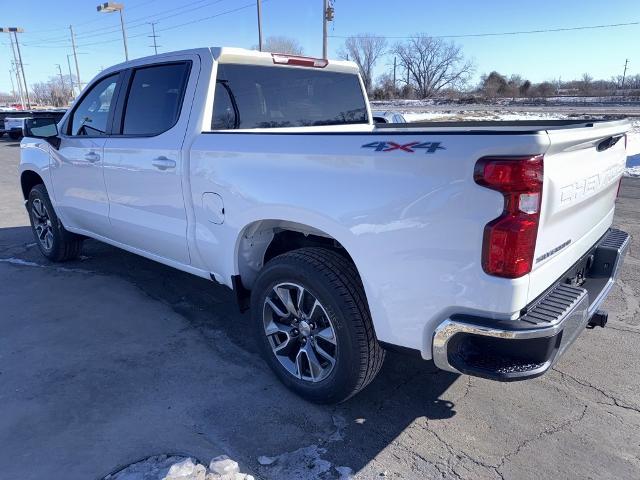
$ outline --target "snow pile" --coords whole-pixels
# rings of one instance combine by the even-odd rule
[[[634,177],[640,177],[640,121],[633,121],[632,128],[628,133],[627,142],[627,153],[628,155],[625,176]]]
[[[212,459],[208,467],[189,457],[160,455],[151,457],[139,462],[130,465],[116,473],[108,475],[104,480],[255,480],[252,475],[241,473],[238,463],[223,455]]]
[[[351,468],[342,466],[333,466],[331,462],[323,459],[322,456],[327,450],[317,445],[311,445],[291,452],[284,453],[280,455],[272,457],[262,456],[258,458],[258,462],[265,467],[265,472],[268,472],[269,477],[277,479],[311,480],[321,478],[337,478],[340,480],[348,480],[353,478],[353,472]]]
[[[402,113],[408,122],[429,121],[506,121],[531,120],[556,120],[567,119],[569,115],[553,112],[532,112],[498,111],[468,110],[445,110],[447,111],[429,112],[414,112]]]

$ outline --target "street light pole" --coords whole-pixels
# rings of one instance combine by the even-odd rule
[[[129,59],[127,43],[124,20],[123,16],[124,4],[117,3],[113,2],[106,2],[97,6],[97,11],[99,12],[112,13],[118,11],[120,16],[120,21],[121,25],[125,56],[126,61],[130,60]]]

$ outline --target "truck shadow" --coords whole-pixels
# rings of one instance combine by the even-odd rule
[[[291,393],[279,383],[259,357],[252,335],[249,314],[239,314],[232,292],[226,288],[92,240],[87,240],[80,260],[66,263],[64,267],[72,275],[74,270],[97,275],[118,277],[134,285],[146,295],[168,306],[185,319],[189,334],[196,332],[213,346],[210,357],[193,357],[193,371],[210,370],[210,362],[234,357],[254,384],[251,389],[236,379],[213,379],[225,385],[234,384],[231,394],[223,396],[213,394],[208,398],[202,398],[203,409],[193,412],[200,433],[221,436],[229,440],[236,452],[246,458],[240,459],[258,469],[269,479],[269,471],[257,465],[256,460],[259,455],[278,455],[314,444],[324,449],[324,458],[336,465],[347,465],[356,472],[365,467],[406,429],[417,421],[452,418],[456,413],[454,403],[442,397],[452,398],[451,394],[443,395],[460,376],[436,370],[431,362],[395,353],[389,352],[382,370],[372,384],[354,398],[338,406],[321,406],[309,404]],[[59,268],[44,259],[34,246],[30,227],[0,228],[0,260],[17,259],[52,268]],[[265,424],[279,424],[285,434],[277,433]],[[98,309],[101,300],[96,293],[95,304]],[[234,417],[234,422],[224,422],[224,417]],[[31,301],[29,292],[25,290],[25,301]],[[183,445],[181,450],[189,452],[190,445]],[[251,393],[257,389],[262,391],[259,397]],[[127,368],[145,368],[134,364]],[[57,281],[64,282],[64,274]]]

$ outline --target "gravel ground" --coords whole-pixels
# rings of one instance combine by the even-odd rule
[[[619,283],[605,304],[610,313],[608,328],[586,331],[550,373],[532,381],[504,384],[436,371],[431,363],[390,353],[379,377],[361,394],[341,406],[316,406],[302,401],[283,388],[260,359],[251,338],[247,315],[238,314],[230,290],[93,241],[86,241],[83,259],[60,266],[47,263],[34,247],[16,180],[17,144],[0,139],[0,454],[1,478],[40,479],[45,478],[98,479],[133,462],[160,454],[207,459],[224,454],[239,462],[241,471],[266,479],[478,478],[515,479],[565,478],[636,479],[640,477],[640,179],[624,180],[615,223],[634,237]]]

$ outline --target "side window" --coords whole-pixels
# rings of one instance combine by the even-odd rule
[[[173,127],[177,121],[179,116],[189,73],[189,63],[180,63],[145,67],[134,70],[124,112],[122,134],[129,135],[156,135],[166,131]]]
[[[212,130],[231,129],[237,128],[237,106],[231,96],[231,92],[225,81],[218,80],[216,84],[214,95],[214,109],[211,128]]]
[[[82,100],[74,111],[69,128],[67,131],[70,135],[77,136],[104,136],[107,129],[107,122],[112,106],[113,95],[115,91],[119,73],[103,79],[93,86],[89,92]]]

